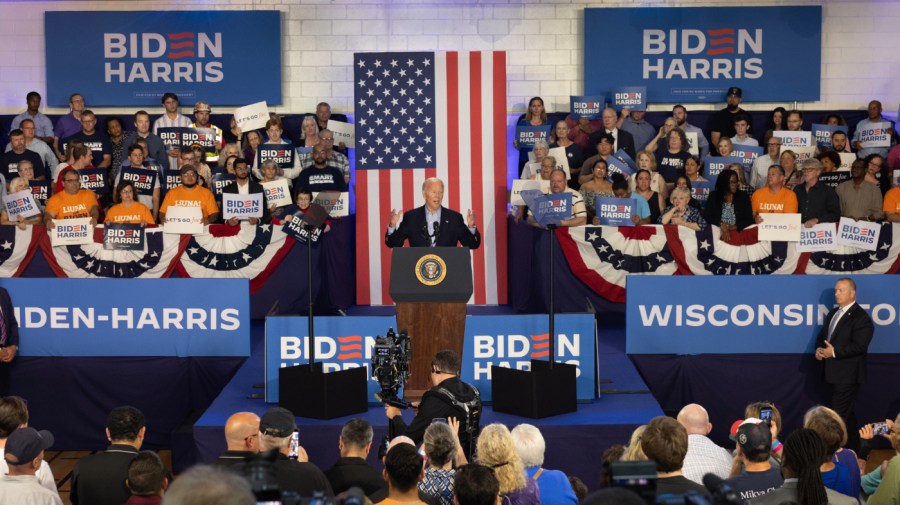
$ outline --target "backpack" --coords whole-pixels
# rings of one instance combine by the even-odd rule
[[[468,460],[471,461],[476,451],[476,446],[477,438],[480,432],[480,420],[482,409],[482,403],[480,397],[480,392],[476,386],[470,386],[474,393],[474,398],[466,402],[459,401],[455,395],[445,388],[440,387],[436,390],[440,394],[453,406],[465,414],[460,420],[460,426],[459,435],[460,443]]]

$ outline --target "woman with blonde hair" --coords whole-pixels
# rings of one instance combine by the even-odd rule
[[[539,490],[534,480],[526,477],[524,466],[517,452],[510,432],[504,424],[494,423],[482,429],[477,442],[477,451],[479,463],[493,469],[500,484],[500,493],[504,498],[504,503],[511,505],[536,505],[540,503]]]
[[[26,229],[27,225],[40,224],[43,220],[43,214],[40,212],[34,216],[23,218],[16,216],[12,216],[17,218],[15,221],[11,220],[5,206],[0,213],[0,224],[5,225],[16,225],[22,230]],[[23,177],[15,177],[9,183],[8,188],[10,194],[31,189],[28,178]],[[40,208],[39,202],[37,207]]]
[[[648,460],[647,456],[644,453],[641,446],[641,437],[647,426],[645,425],[640,425],[634,430],[632,434],[628,445],[621,459],[623,461],[644,461]]]
[[[827,407],[819,405],[808,410],[805,414],[803,420],[803,427],[815,431],[822,439],[826,447],[826,458],[821,463],[820,469],[824,484],[828,488],[855,498],[859,498],[861,486],[861,473],[857,456],[852,450],[842,448],[848,441],[848,432],[844,420],[833,410]]]

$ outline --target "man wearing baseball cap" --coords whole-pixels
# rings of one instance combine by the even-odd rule
[[[165,224],[165,215],[169,207],[198,207],[202,210],[203,224],[205,225],[216,222],[219,216],[219,209],[212,192],[208,189],[199,185],[199,178],[197,169],[192,165],[183,165],[180,171],[181,185],[168,191],[159,210],[159,220],[160,224]]]
[[[41,466],[43,459],[44,451],[53,445],[54,441],[53,435],[48,431],[38,431],[29,427],[17,429],[8,437],[5,448],[4,457],[9,469],[9,473],[3,476],[0,482],[0,503],[7,504],[25,503],[32,504],[62,505],[62,501],[56,493],[42,486],[36,476],[36,472]]]
[[[727,106],[715,113],[712,119],[710,142],[711,145],[717,145],[720,138],[723,137],[730,138],[735,136],[736,132],[734,124],[738,114],[745,114],[747,117],[748,128],[747,132],[752,136],[753,132],[753,128],[752,117],[740,107],[742,100],[742,89],[738,87],[730,87],[727,91]]]
[[[297,428],[294,414],[290,411],[280,407],[267,410],[260,419],[259,430],[259,448],[261,453],[273,450],[278,452],[275,464],[276,479],[280,489],[297,493],[301,496],[308,497],[313,496],[317,492],[322,492],[328,497],[333,497],[334,493],[327,478],[321,470],[313,464],[308,462],[308,457],[304,449],[298,446],[298,454],[296,460],[289,458],[292,435]]]
[[[767,493],[782,486],[783,480],[780,468],[775,467],[769,462],[771,446],[771,431],[768,424],[756,418],[749,418],[742,421],[735,422],[732,428],[730,438],[737,443],[737,457],[744,466],[744,470],[736,476],[725,481],[739,496],[741,501],[748,500]]]

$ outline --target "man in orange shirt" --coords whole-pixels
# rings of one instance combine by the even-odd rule
[[[167,192],[164,200],[159,210],[159,224],[165,224],[167,210],[170,206],[187,207],[201,207],[204,225],[218,221],[220,211],[212,192],[206,188],[198,185],[198,170],[192,165],[184,165],[180,170],[181,185]]]
[[[900,222],[900,186],[896,186],[891,189],[884,195],[883,204],[883,210],[885,214],[885,218],[887,222]]]
[[[752,208],[755,220],[758,225],[763,221],[761,214],[770,213],[798,213],[798,203],[796,195],[794,192],[784,187],[785,173],[783,167],[777,164],[769,167],[767,177],[767,186],[759,189],[752,194]]]
[[[48,200],[44,216],[44,223],[50,229],[55,228],[55,219],[91,218],[91,224],[96,225],[99,219],[99,204],[93,192],[88,190],[81,189],[80,177],[75,169],[64,170],[61,176],[65,190],[56,194]]]

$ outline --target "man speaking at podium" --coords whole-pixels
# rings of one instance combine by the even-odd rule
[[[475,250],[480,246],[481,236],[476,227],[474,212],[470,209],[464,222],[461,214],[442,206],[444,183],[439,178],[428,178],[423,184],[423,195],[425,205],[402,214],[402,221],[400,221],[401,211],[391,210],[390,223],[385,236],[385,244],[389,247],[401,247],[408,239],[410,247],[455,247],[458,243]]]

